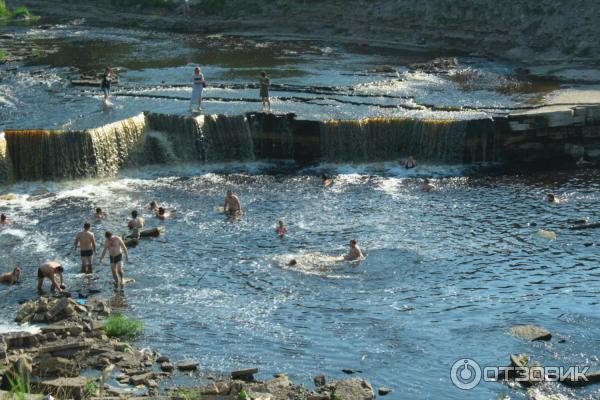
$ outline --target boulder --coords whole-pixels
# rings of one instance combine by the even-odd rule
[[[137,386],[138,385],[146,385],[149,380],[153,380],[156,377],[154,372],[147,372],[142,374],[130,376],[130,383]]]
[[[36,303],[33,301],[28,301],[22,305],[17,313],[15,320],[15,321],[19,323],[23,323],[28,321],[32,319],[36,311]]]
[[[560,382],[565,385],[571,387],[580,387],[600,383],[600,371],[596,371],[585,374],[585,379],[575,379],[575,380],[570,377],[566,377],[565,379]]]
[[[50,376],[71,377],[79,377],[80,371],[76,363],[72,360],[60,357],[52,357],[44,354],[38,361],[38,375],[46,377]]]
[[[249,369],[244,369],[231,372],[231,378],[235,380],[240,380],[247,381],[249,382],[254,381],[254,374],[258,373],[258,369],[256,368],[247,368]]]
[[[385,396],[393,391],[392,390],[392,389],[385,387],[379,387],[378,392],[379,395],[381,396]]]
[[[27,348],[38,346],[39,342],[39,338],[37,334],[32,333],[28,332],[9,332],[1,335],[1,339],[4,343],[6,347],[6,351],[18,349]]]
[[[316,388],[321,387],[326,385],[326,379],[325,375],[318,375],[313,378],[313,381]]]
[[[552,337],[551,333],[544,328],[533,325],[521,325],[519,326],[512,327],[509,331],[510,334],[525,340],[536,341],[549,341]]]
[[[185,361],[187,362],[182,362],[177,364],[177,369],[181,371],[196,371],[198,368],[199,363],[191,361]]]
[[[55,396],[60,396],[60,398],[72,398],[75,400],[81,400],[84,396],[84,390],[87,380],[85,377],[79,376],[80,377],[68,378],[63,378],[65,377],[49,380],[45,380],[39,383],[39,390],[44,393],[51,394]]]
[[[164,362],[160,364],[160,369],[165,372],[172,372],[174,369],[174,365],[169,362]]]
[[[170,363],[170,359],[168,357],[164,356],[159,356],[156,360],[157,363],[159,364],[166,363]]]
[[[375,400],[375,395],[371,386],[367,381],[359,378],[355,378],[347,381],[337,381],[327,386],[331,389],[333,399],[334,398],[339,398],[345,400]]]

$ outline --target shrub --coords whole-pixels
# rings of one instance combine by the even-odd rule
[[[7,55],[5,51],[1,50],[0,51],[0,61],[4,60],[5,59]]]
[[[27,8],[28,7],[23,6],[15,8],[12,13],[13,17],[23,17],[21,16],[27,17],[31,17],[31,14]]]
[[[13,399],[22,400],[26,399],[26,395],[31,393],[31,386],[28,380],[22,373],[13,377],[7,376],[11,394]]]
[[[11,16],[11,15],[10,11],[6,5],[5,0],[0,0],[0,18],[7,18]]]
[[[84,387],[84,393],[86,397],[91,397],[96,395],[98,391],[99,387],[99,383],[97,378],[88,378]]]
[[[133,338],[141,334],[144,329],[143,323],[125,316],[117,313],[110,316],[105,322],[103,328],[107,336],[119,338]]]

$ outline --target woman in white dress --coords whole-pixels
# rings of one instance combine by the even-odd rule
[[[202,91],[206,84],[205,80],[200,68],[196,66],[192,80],[193,84],[192,85],[192,94],[190,104],[190,111],[202,111],[201,105],[202,99]]]

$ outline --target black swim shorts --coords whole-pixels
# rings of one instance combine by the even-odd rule
[[[110,263],[112,264],[116,264],[122,261],[122,253],[118,255],[113,257],[114,256],[110,256]]]
[[[80,255],[81,253],[81,257],[89,257],[93,255],[93,250],[89,249],[91,250],[81,250]]]

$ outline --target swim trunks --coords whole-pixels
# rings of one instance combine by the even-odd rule
[[[43,273],[40,268],[38,268],[37,275],[38,278],[43,278],[45,277]]]
[[[116,264],[122,261],[122,253],[118,255],[113,257],[114,256],[110,256],[110,263],[112,264]]]
[[[81,250],[80,254],[82,258],[83,257],[91,257],[93,254],[93,250],[89,249],[91,250]]]

